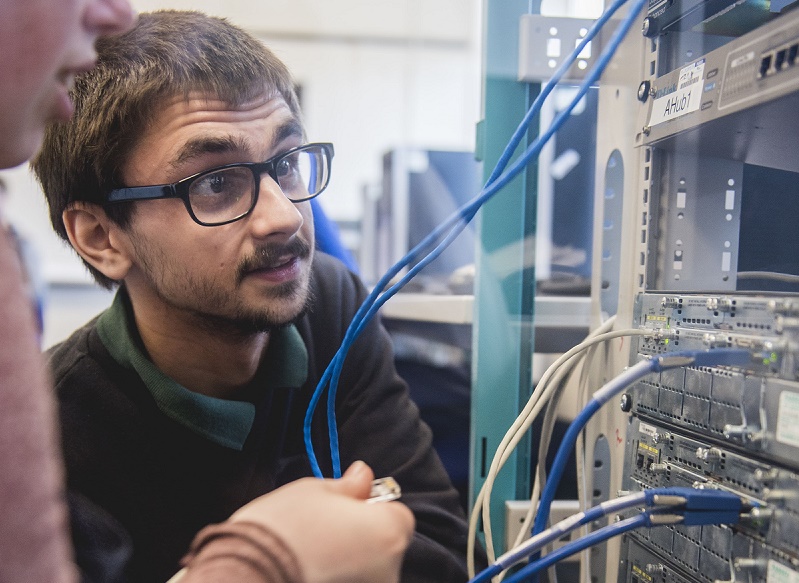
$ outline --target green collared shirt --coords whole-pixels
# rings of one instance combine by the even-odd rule
[[[220,399],[193,392],[162,373],[146,355],[142,347],[125,291],[119,291],[110,307],[97,320],[97,330],[102,341],[115,361],[138,374],[152,395],[161,411],[167,416],[215,443],[236,450],[242,450],[255,418],[255,405],[249,402]],[[271,331],[269,345],[256,378],[265,383],[264,390],[300,387],[307,379],[308,351],[295,325]]]

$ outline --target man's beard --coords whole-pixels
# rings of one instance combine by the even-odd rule
[[[195,311],[196,320],[198,327],[218,335],[223,335],[236,338],[242,338],[257,334],[287,327],[297,322],[305,313],[312,301],[312,293],[308,290],[303,304],[296,314],[289,318],[273,314],[268,311],[246,311],[242,310],[230,316],[213,314]]]
[[[179,268],[173,259],[168,260],[163,252],[156,251],[139,239],[138,246],[143,271],[148,275],[151,287],[163,302],[191,316],[196,327],[214,334],[240,338],[290,325],[303,315],[311,299],[307,272],[302,278],[271,287],[268,296],[263,298],[262,305],[253,307],[239,303],[231,304],[229,294],[213,280],[199,280]],[[291,256],[307,261],[312,257],[312,248],[306,241],[296,238],[286,245],[266,244],[260,246],[249,256],[240,261],[234,274],[235,280],[234,290],[242,284],[248,273],[258,269],[274,267],[274,263],[279,257]],[[191,301],[185,301],[186,295],[178,290],[192,290]],[[298,308],[285,313],[287,305],[298,303]],[[163,273],[171,272],[177,279],[168,281]],[[160,270],[153,269],[155,264],[160,264]],[[177,283],[183,273],[183,283]],[[212,311],[214,307],[221,307],[220,311]]]

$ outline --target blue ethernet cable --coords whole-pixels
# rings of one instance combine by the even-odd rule
[[[588,403],[569,426],[556,453],[548,478],[543,490],[534,522],[533,535],[544,531],[549,515],[550,508],[568,459],[569,453],[574,446],[579,435],[593,415],[607,402],[631,384],[650,373],[686,366],[741,366],[751,364],[753,356],[748,350],[723,348],[714,350],[677,352],[654,356],[632,366],[599,389]]]
[[[554,87],[554,83],[548,84],[536,100],[506,148],[484,190],[431,233],[383,276],[358,310],[349,327],[341,346],[320,380],[307,408],[304,425],[304,437],[307,454],[315,476],[323,477],[311,440],[311,421],[316,407],[325,387],[329,384],[327,415],[333,475],[337,478],[341,476],[335,409],[335,399],[339,378],[347,352],[359,333],[380,307],[425,266],[439,255],[473,218],[481,206],[516,176],[541,149],[567,119],[573,109],[588,90],[600,77],[632,23],[619,27],[585,79],[571,103],[555,118],[548,131],[538,137],[506,172],[501,172],[520,141],[530,122],[541,107],[544,99]],[[580,44],[563,63],[556,73],[558,81],[586,45],[611,16],[627,0],[617,0],[595,24]],[[392,278],[443,235],[443,231],[451,229],[446,238],[399,281],[381,295]],[[645,0],[637,0],[631,11],[637,13]]]
[[[692,526],[719,524],[736,524],[744,511],[748,509],[739,496],[726,491],[706,489],[675,488],[675,490],[687,490],[686,501],[683,508],[666,513],[649,510],[627,519],[609,525],[565,545],[542,558],[528,564],[512,576],[506,579],[504,583],[521,583],[536,575],[542,570],[571,555],[636,528],[673,524]]]
[[[610,524],[556,550],[542,558],[530,563],[514,574],[505,579],[505,583],[522,583],[548,567],[565,558],[592,546],[599,544],[609,539],[638,528],[652,526],[651,514],[642,513],[633,517]]]
[[[457,211],[390,269],[384,277],[374,287],[378,293],[406,266],[413,262],[419,254],[441,236],[446,228],[452,227],[446,237],[426,256],[396,283],[378,298],[367,297],[363,304],[369,309],[360,319],[357,313],[351,325],[356,326],[353,339],[359,335],[365,325],[383,305],[411,280],[420,271],[440,255],[471,221],[487,198],[478,205],[468,205]],[[617,0],[590,26],[586,34],[543,87],[517,128],[504,150],[486,183],[486,187],[491,186],[500,176],[525,134],[531,122],[540,112],[546,99],[584,50],[606,23],[628,0]],[[335,402],[339,380],[346,356],[346,350],[339,359],[338,352],[334,358],[334,366],[330,390],[328,396],[327,420],[329,429],[334,476],[341,471],[338,455],[338,433],[336,429]],[[571,113],[574,106],[570,106],[567,113]],[[558,123],[557,130],[562,124]]]
[[[494,577],[515,564],[522,559],[538,551],[551,542],[584,525],[606,516],[636,507],[652,507],[662,511],[669,509],[682,514],[682,523],[688,526],[707,523],[736,523],[743,510],[748,510],[749,503],[745,503],[740,497],[731,492],[683,487],[667,487],[646,490],[604,502],[583,512],[568,517],[547,530],[532,537],[517,547],[500,556],[493,564],[470,580],[469,583],[487,583]]]
[[[550,79],[546,83],[512,136],[507,146],[501,155],[492,173],[487,181],[487,185],[492,183],[498,177],[508,164],[513,153],[520,143],[534,117],[538,115],[546,99],[568,71],[588,44],[604,26],[613,15],[628,0],[615,0],[598,19],[593,22],[585,36],[575,48],[556,70]]]
[[[554,121],[547,132],[538,137],[510,169],[487,186],[481,194],[441,225],[384,275],[358,311],[339,350],[320,381],[308,407],[306,414],[304,431],[306,450],[315,475],[322,477],[310,437],[310,423],[317,404],[326,384],[330,383],[328,398],[328,421],[334,477],[340,477],[340,464],[338,456],[338,444],[334,405],[337,383],[346,353],[367,320],[414,275],[442,252],[451,239],[455,237],[475,215],[480,206],[518,174],[568,118],[572,110],[592,85],[596,82],[628,30],[629,26],[621,31],[617,29],[607,47],[597,60],[596,64],[585,80],[571,103]],[[442,231],[457,221],[461,221],[446,240],[427,256],[398,283],[388,290],[377,300],[378,296],[392,278],[406,265],[417,258],[420,252],[441,236]],[[591,36],[587,34],[584,40],[589,41]],[[508,148],[510,154],[515,148]]]
[[[639,492],[630,495],[605,502],[561,521],[549,529],[532,537],[517,547],[498,557],[494,563],[471,579],[468,583],[487,583],[520,560],[541,549],[548,544],[579,527],[599,519],[609,514],[646,504],[646,492]]]

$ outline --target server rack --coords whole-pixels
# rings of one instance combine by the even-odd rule
[[[616,314],[617,326],[649,329],[655,335],[614,345],[597,376],[596,383],[647,356],[679,350],[731,346],[751,349],[759,358],[749,367],[684,368],[653,375],[629,388],[619,405],[601,413],[586,432],[589,506],[623,492],[658,486],[683,485],[732,491],[762,506],[735,527],[659,527],[627,535],[584,556],[584,580],[638,583],[748,581],[799,581],[799,235],[799,151],[799,10],[761,2],[653,0],[641,16],[642,34],[628,39],[600,88],[594,279],[594,300],[606,314]]]

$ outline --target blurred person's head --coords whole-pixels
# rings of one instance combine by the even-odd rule
[[[8,203],[9,195],[7,184],[5,180],[0,176],[0,223],[5,220],[5,216],[6,208]]]
[[[20,164],[32,156],[39,147],[46,124],[69,119],[73,109],[68,94],[74,76],[91,68],[95,61],[94,43],[101,35],[123,33],[133,22],[134,16],[128,0],[1,0],[0,5],[0,73],[0,167],[5,168]]]

